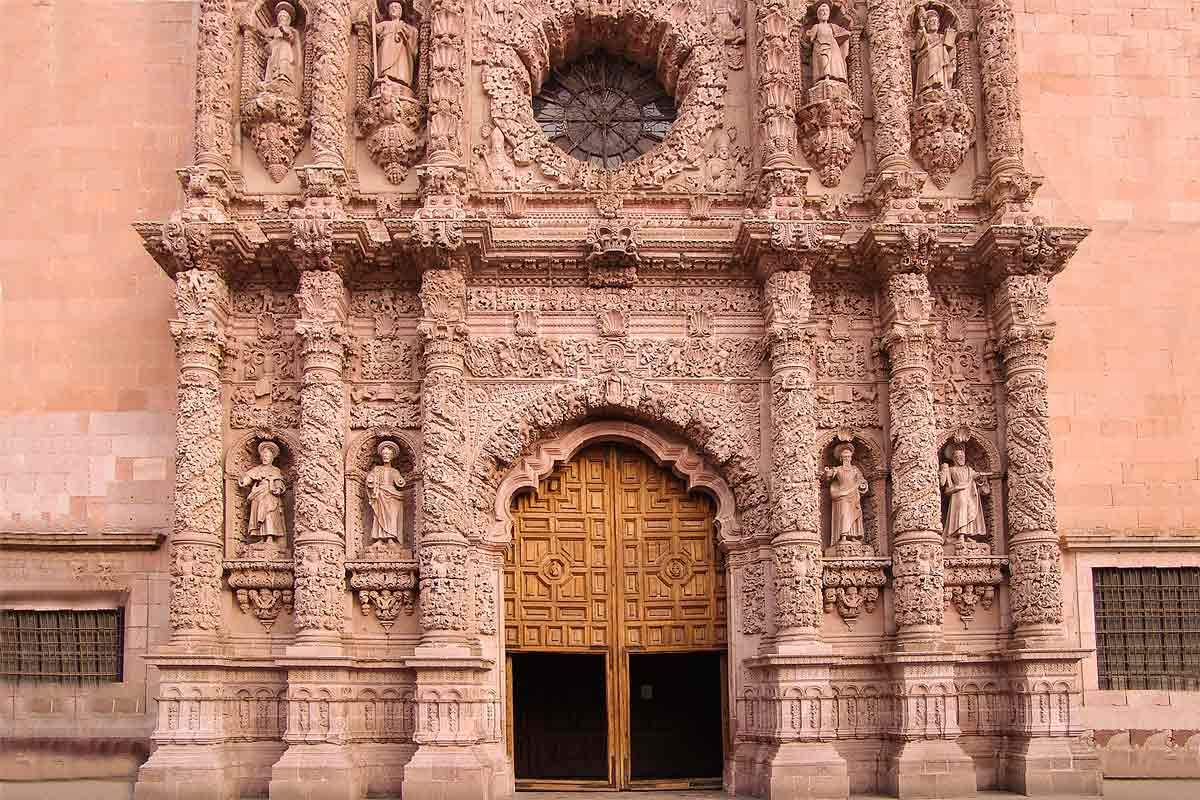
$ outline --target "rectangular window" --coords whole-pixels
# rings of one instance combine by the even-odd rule
[[[1200,690],[1200,568],[1098,568],[1093,570],[1099,685],[1100,690]]]
[[[119,609],[97,610],[36,610],[0,609],[0,679],[9,682],[40,682],[82,685],[121,681],[123,663],[123,611]]]

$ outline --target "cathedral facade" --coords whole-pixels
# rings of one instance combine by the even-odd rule
[[[1011,1],[564,0],[200,1],[196,32],[193,156],[177,170],[183,194],[169,217],[134,222],[147,251],[173,281],[177,398],[172,528],[162,545],[167,625],[144,659],[155,670],[148,755],[137,771],[135,798],[497,800],[521,788],[713,788],[763,798],[960,797],[991,789],[1082,798],[1101,794],[1102,760],[1082,706],[1094,649],[1076,635],[1080,611],[1057,517],[1050,408],[1051,286],[1090,232],[1037,205],[1042,179],[1027,163]]]

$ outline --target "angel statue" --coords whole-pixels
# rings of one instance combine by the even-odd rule
[[[831,547],[847,544],[863,546],[865,534],[861,498],[868,490],[868,484],[861,470],[851,462],[855,451],[852,444],[845,443],[836,448],[835,455],[839,461],[839,466],[823,468],[825,479],[830,482],[831,508]]]
[[[931,8],[926,10],[921,17],[921,25],[917,35],[916,56],[916,75],[915,88],[917,96],[937,86],[948,92],[952,87],[957,65],[956,31],[950,27],[944,32],[940,32],[941,22],[938,12]]]
[[[373,516],[370,534],[372,543],[397,541],[402,537],[403,497],[401,490],[405,486],[405,481],[400,472],[393,464],[399,452],[398,446],[393,441],[383,441],[377,448],[381,463],[372,467],[366,478],[367,499]]]
[[[803,34],[803,45],[812,51],[811,64],[811,79],[814,86],[824,79],[832,79],[845,82],[847,78],[846,60],[848,53],[850,31],[830,22],[831,8],[830,3],[821,3],[817,8],[817,22]]]
[[[418,46],[418,30],[403,19],[403,6],[401,2],[392,1],[387,4],[388,18],[374,23],[374,38],[376,49],[374,93],[386,95],[396,93],[411,97],[415,95],[414,77]]]
[[[285,0],[275,5],[275,15],[276,25],[265,31],[268,56],[263,79],[263,90],[279,93],[288,93],[299,97],[302,80],[302,52],[298,32],[292,25],[295,18],[295,10],[292,4]]]
[[[964,546],[968,549],[982,549],[987,547],[987,530],[980,496],[990,494],[990,488],[986,482],[980,483],[980,479],[991,477],[992,473],[978,472],[966,463],[966,450],[961,444],[952,445],[950,455],[951,461],[942,463],[940,471],[940,486],[946,501],[946,512],[944,522],[945,542],[959,542],[960,549]]]
[[[283,503],[282,499],[287,487],[283,474],[275,462],[281,450],[275,442],[267,440],[258,445],[257,450],[261,463],[247,471],[239,480],[239,487],[251,487],[247,499],[248,507],[247,534],[251,542],[259,541],[276,546],[286,534]]]

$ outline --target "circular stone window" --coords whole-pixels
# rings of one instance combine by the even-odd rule
[[[627,60],[604,53],[596,53],[555,71],[533,101],[534,116],[550,141],[573,157],[606,169],[612,169],[637,158],[662,141],[676,118],[676,107],[673,99],[659,84],[652,73]]]

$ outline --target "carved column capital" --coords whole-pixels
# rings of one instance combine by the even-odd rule
[[[999,284],[1011,276],[1042,276],[1050,279],[1064,269],[1090,231],[1086,228],[1074,227],[1048,226],[1041,224],[1024,225],[992,225],[982,235],[975,246],[974,258],[985,270],[992,283]]]

